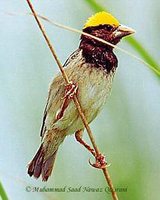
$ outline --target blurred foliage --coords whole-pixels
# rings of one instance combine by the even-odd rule
[[[160,68],[158,67],[159,65],[151,55],[150,53],[146,51],[146,50],[141,43],[132,36],[128,38],[125,38],[125,39],[136,51],[150,66],[151,67],[147,66],[159,77],[160,77]],[[93,11],[97,12],[102,11],[107,11],[106,8],[95,0],[84,0],[91,7]]]
[[[8,200],[7,194],[6,193],[3,187],[1,181],[0,183],[0,194],[1,200]]]
[[[93,169],[87,164],[88,159],[90,155],[81,145],[77,144],[73,135],[66,138],[59,150],[54,169],[51,177],[47,183],[29,177],[26,172],[27,165],[37,149],[40,143],[39,132],[44,107],[46,103],[47,92],[49,83],[58,72],[58,69],[38,28],[32,17],[11,17],[7,15],[1,15],[0,22],[2,28],[0,34],[1,41],[0,80],[0,111],[1,109],[0,122],[1,127],[0,136],[0,146],[1,150],[0,163],[0,175],[8,197],[13,200],[47,200],[52,199],[60,200],[103,199],[112,200],[111,195],[104,192],[100,193],[88,192],[43,193],[31,192],[26,192],[26,186],[41,187],[74,187],[85,186],[95,188],[102,188],[106,187],[106,183],[101,171]],[[128,192],[118,192],[119,200],[148,200],[152,199],[157,200],[159,195],[160,175],[160,158],[159,154],[160,150],[160,136],[159,132],[160,128],[159,118],[160,114],[160,106],[159,102],[160,90],[159,83],[150,71],[140,63],[133,60],[128,56],[117,51],[116,54],[119,59],[119,65],[113,86],[112,95],[108,99],[106,105],[101,113],[91,125],[97,143],[101,150],[106,156],[107,162],[112,164],[109,170],[115,187],[128,188]],[[157,25],[160,15],[157,3],[148,0],[132,2],[127,0],[115,1],[100,0],[96,2],[110,3],[109,8],[116,10],[119,5],[122,9],[118,13],[124,21],[126,16],[131,11],[128,9],[134,5],[133,11],[137,14],[130,19],[137,26],[136,30],[141,34],[140,46],[134,42],[134,46],[141,51],[141,46],[146,44],[150,52],[154,53],[155,57],[159,58],[159,27],[154,25],[153,22]],[[83,1],[54,1],[46,0],[45,3],[39,1],[35,5],[36,10],[46,16],[62,23],[79,29],[86,19],[92,13],[90,7]],[[62,29],[57,29],[50,26],[46,26],[47,32],[54,45],[60,60],[65,61],[68,56],[77,48],[79,35],[73,34]],[[29,11],[25,1],[21,1],[17,0],[9,1],[2,0],[0,4],[5,11],[14,11],[24,13]],[[144,28],[146,24],[153,25],[147,30],[152,34],[156,36],[149,42],[150,34],[147,35]],[[144,26],[142,30],[140,19],[143,6],[144,16],[143,20]],[[95,9],[105,9],[100,5],[94,4]],[[89,142],[87,134],[84,134],[85,141]],[[124,7],[127,12],[122,16]],[[129,44],[126,49],[130,49]],[[93,3],[97,1],[89,1]]]

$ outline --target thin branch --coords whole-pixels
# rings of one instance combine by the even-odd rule
[[[149,68],[153,71],[154,71],[158,78],[160,77],[160,66],[159,68],[158,64],[154,63],[153,60],[146,50],[145,50],[141,44],[132,37],[128,37],[127,40],[128,41],[133,44],[134,45],[132,45],[143,58],[143,59],[135,55],[127,50],[124,49],[120,47],[102,39],[85,32],[79,30],[62,24],[49,19],[46,17],[42,15],[37,14],[37,17],[53,25],[66,30],[77,33],[82,34],[103,43],[104,44],[106,44],[120,51],[133,58],[137,60],[148,67]],[[12,12],[7,12],[8,15],[18,15]],[[33,15],[33,13],[28,13],[28,15]],[[149,59],[146,59],[147,58]]]
[[[66,29],[66,30],[81,34],[82,34],[89,37],[94,39],[98,41],[104,43],[102,44],[106,44],[118,50],[135,59],[142,63],[148,67],[156,73],[156,75],[160,76],[160,68],[157,63],[157,65],[148,64],[152,62],[147,62],[145,61],[146,56],[150,56],[149,55],[143,48],[143,54],[144,60],[141,58],[126,50],[107,41],[98,37],[92,35],[83,31],[81,31],[77,29],[64,25],[63,25],[52,20],[52,21],[47,18],[47,17],[40,15],[36,15],[40,18],[50,23],[51,24],[56,26],[60,28]],[[134,42],[137,47],[137,50],[139,47],[139,53],[142,49],[142,46],[135,42],[137,40],[133,40],[133,37],[129,37],[128,40],[132,40],[132,44]]]
[[[38,17],[30,1],[31,0],[26,0],[32,12],[39,27],[46,41],[48,46],[50,49],[53,56],[56,61],[59,68],[62,74],[64,79],[67,84],[70,83],[66,73],[65,72],[62,65],[59,60],[54,49],[53,48],[49,39],[43,26],[38,18]],[[79,101],[77,97],[75,95],[74,98],[74,102],[76,106],[80,116],[84,124],[87,131],[89,137],[97,155],[101,153],[100,152],[97,146],[95,141],[91,130],[86,119]],[[118,198],[113,185],[107,168],[103,168],[105,169],[102,169],[106,180],[110,188],[112,195],[113,200],[118,200]]]

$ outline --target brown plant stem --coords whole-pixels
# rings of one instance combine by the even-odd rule
[[[134,38],[130,37],[126,39],[128,40],[126,41],[131,40],[130,42],[132,43],[134,48],[140,53],[138,54],[143,54],[144,59],[141,58],[135,55],[127,50],[124,49],[109,42],[100,38],[74,28],[61,24],[47,18],[47,17],[37,14],[37,16],[38,18],[43,20],[51,24],[52,25],[56,26],[63,29],[73,32],[85,35],[94,39],[98,41],[108,45],[118,50],[135,59],[148,67],[155,72],[158,77],[160,77],[160,70],[158,66],[158,63],[157,65],[153,64],[150,63],[152,62],[151,59],[152,59],[150,55],[146,52],[142,46],[142,45],[139,44],[139,42],[135,41]],[[8,15],[15,15],[18,13],[9,12]],[[33,13],[28,13],[28,15],[33,15]],[[146,58],[147,56],[151,58]]]
[[[38,25],[46,41],[49,48],[50,49],[53,56],[56,61],[57,64],[61,72],[66,83],[67,84],[71,83],[70,82],[68,78],[66,73],[65,72],[61,63],[58,58],[54,49],[49,39],[43,26],[38,18],[38,17],[34,9],[30,0],[26,0],[31,10]],[[87,131],[89,137],[97,155],[101,154],[100,153],[100,151],[97,146],[91,130],[86,119],[79,101],[77,97],[78,96],[74,96],[74,102],[76,106],[80,116],[82,120]],[[105,168],[101,170],[103,170],[103,173],[111,191],[113,200],[118,200],[118,198],[113,185],[107,168]]]

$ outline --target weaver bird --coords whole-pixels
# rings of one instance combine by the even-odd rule
[[[103,155],[97,155],[92,148],[83,141],[82,136],[84,128],[81,118],[73,101],[72,100],[74,95],[76,95],[82,107],[83,111],[88,123],[92,122],[101,110],[106,101],[106,100],[110,93],[112,85],[113,78],[118,64],[118,60],[113,52],[113,46],[108,45],[82,34],[80,40],[80,44],[77,50],[73,53],[70,56],[64,64],[64,69],[70,81],[70,83],[66,85],[62,75],[58,74],[53,80],[50,87],[47,102],[44,113],[41,131],[41,145],[32,161],[30,163],[28,169],[28,174],[37,178],[41,175],[43,181],[47,181],[52,171],[59,146],[64,140],[66,136],[75,133],[76,139],[82,144],[95,156],[96,161],[93,167],[102,168],[106,165]],[[125,36],[132,34],[134,30],[120,24],[117,19],[110,14],[105,12],[99,12],[88,19],[83,28],[83,31],[111,43],[115,45]]]

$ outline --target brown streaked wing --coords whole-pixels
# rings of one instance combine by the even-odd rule
[[[53,123],[56,116],[56,114],[60,107],[62,103],[62,98],[64,94],[64,83],[65,85],[63,78],[61,74],[59,74],[53,81],[50,86],[49,93],[47,100],[47,104],[46,104],[42,121],[42,124],[40,132],[40,136],[43,138],[45,131],[46,131],[48,122],[47,123],[48,118],[52,118],[52,123]]]

